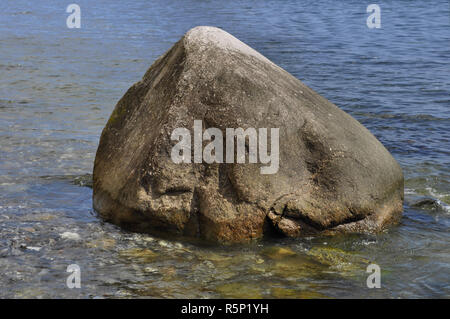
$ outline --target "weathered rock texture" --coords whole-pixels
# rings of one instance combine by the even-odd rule
[[[369,131],[353,118],[260,54],[226,32],[214,27],[196,27],[189,32],[153,64],[140,81],[133,85],[119,101],[102,133],[94,167],[94,208],[106,220],[140,231],[156,231],[197,237],[207,240],[221,242],[243,242],[260,237],[272,230],[291,237],[321,233],[377,231],[398,220],[402,212],[403,194],[403,176],[400,166],[383,146]],[[172,131],[179,126],[192,129],[194,120],[203,120],[203,128],[216,127],[225,132],[225,128],[280,128],[280,167],[278,173],[271,175],[260,175],[260,164],[174,164],[170,156],[172,147],[177,143],[170,139]]]

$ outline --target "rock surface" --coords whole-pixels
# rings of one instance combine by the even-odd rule
[[[119,101],[102,133],[95,161],[93,179],[93,202],[95,210],[106,220],[137,231],[158,232],[196,237],[209,241],[225,243],[244,242],[275,232],[293,237],[323,233],[379,231],[401,217],[403,198],[403,175],[400,167],[383,145],[360,123],[263,56],[226,32],[215,27],[196,27],[188,32],[167,52],[154,62],[141,81],[133,85]],[[225,132],[225,128],[280,128],[279,170],[276,174],[268,175],[260,174],[261,163],[174,163],[171,158],[171,151],[176,142],[170,139],[174,128],[187,128],[192,131],[194,120],[202,120],[203,128],[215,127]]]

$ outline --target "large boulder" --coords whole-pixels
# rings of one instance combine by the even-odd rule
[[[142,79],[131,87],[117,104],[101,136],[95,160],[93,182],[93,207],[104,219],[137,231],[184,235],[222,243],[243,242],[274,232],[293,237],[325,233],[378,231],[398,220],[401,215],[403,199],[403,177],[401,168],[381,143],[360,123],[297,79],[245,44],[223,30],[212,27],[196,27],[188,32],[168,51],[154,62]],[[217,128],[225,133],[227,128],[279,128],[279,168],[267,174],[261,168],[269,166],[260,162],[254,163],[220,163],[195,160],[194,155],[188,154],[184,162],[174,161],[172,152],[178,141],[173,139],[173,131],[178,128],[187,128],[194,137],[194,121],[201,121],[202,129]],[[249,138],[245,142],[246,152],[251,152]]]

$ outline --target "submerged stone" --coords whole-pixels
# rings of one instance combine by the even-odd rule
[[[321,293],[310,290],[302,290],[283,288],[275,287],[271,289],[271,296],[275,298],[286,299],[325,299],[329,298],[329,297]]]
[[[333,270],[338,271],[342,275],[350,275],[365,273],[365,270],[370,261],[354,253],[345,251],[341,249],[332,247],[313,247],[306,253],[310,256],[314,257],[318,261],[323,264],[327,265]]]
[[[272,246],[273,247],[268,247],[263,249],[261,252],[262,255],[274,260],[282,259],[288,257],[297,255],[294,251],[289,248],[280,247]]]
[[[133,248],[131,249],[121,250],[119,253],[120,256],[131,259],[134,262],[146,263],[154,261],[155,258],[158,257],[158,254],[149,249],[141,248]]]
[[[99,238],[97,239],[96,239],[86,243],[86,246],[90,248],[95,248],[110,249],[116,246],[116,242],[115,239],[111,238]]]
[[[261,299],[262,295],[261,288],[255,285],[243,283],[236,282],[234,283],[229,283],[217,286],[215,290],[224,298],[248,299]]]
[[[291,279],[299,279],[310,278],[316,276],[321,276],[327,268],[325,265],[312,258],[308,256],[297,255],[295,256],[276,261],[272,264],[267,267],[266,269],[275,275],[282,278]]]
[[[357,121],[272,62],[225,31],[212,27],[196,27],[188,32],[167,52],[153,63],[142,79],[131,87],[117,104],[101,136],[95,160],[93,176],[93,206],[100,216],[109,221],[137,231],[183,235],[221,243],[246,242],[275,232],[292,237],[325,233],[378,231],[398,220],[402,212],[403,192],[403,175],[399,165],[379,141]],[[245,145],[245,155],[248,159],[244,163],[197,162],[195,154],[188,154],[190,159],[179,163],[170,157],[176,144],[172,139],[172,133],[179,128],[187,130],[194,137],[194,121],[201,121],[204,133],[210,128],[219,129],[224,137],[227,128],[259,129],[279,128],[279,166],[274,174],[260,174],[268,163],[250,162],[252,141],[249,137]]]

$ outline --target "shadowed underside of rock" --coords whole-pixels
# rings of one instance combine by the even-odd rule
[[[117,104],[101,136],[94,167],[93,203],[96,210],[106,220],[140,231],[184,235],[222,243],[243,242],[262,237],[265,233],[274,231],[293,237],[323,233],[377,231],[398,220],[402,212],[403,194],[403,174],[398,164],[378,140],[357,121],[254,50],[224,31],[211,27],[198,27],[191,30],[151,66],[142,79],[131,87]],[[170,155],[175,142],[171,140],[172,130],[182,127],[192,130],[194,120],[202,120],[203,129],[214,127],[223,131],[227,128],[280,128],[279,170],[276,174],[268,175],[259,174],[262,164],[193,163],[174,164]]]

